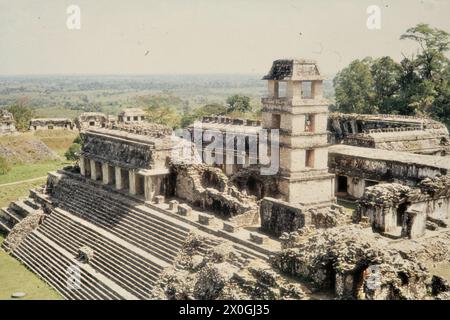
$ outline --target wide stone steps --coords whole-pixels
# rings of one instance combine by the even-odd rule
[[[10,221],[13,225],[19,222],[23,219],[23,216],[20,215],[15,211],[8,207],[0,209],[1,211],[0,215],[6,219],[6,220]]]
[[[22,199],[10,203],[9,207],[1,208],[0,211],[0,229],[7,233],[9,233],[14,226],[14,225],[18,223],[24,218],[31,213],[36,211],[35,209],[27,204]]]
[[[89,263],[92,267],[140,298],[144,299],[148,297],[148,293],[152,286],[158,278],[163,268],[149,260],[134,254],[130,254],[128,249],[110,241],[100,234],[92,230],[85,226],[75,222],[68,217],[58,211],[54,211],[38,229],[50,238],[59,243],[68,251],[75,256],[81,246],[86,245],[90,247],[94,250],[94,256]]]
[[[143,291],[139,284],[132,281],[130,286],[129,281],[123,274],[124,271],[120,269],[122,268],[113,267],[111,263],[109,263],[103,259],[97,257],[94,263],[94,259],[89,263],[96,271],[100,272],[121,286],[128,291],[134,294],[140,298],[145,298],[146,294],[146,290]],[[55,241],[64,241],[64,249],[65,249],[75,256],[79,247],[70,242],[74,239],[73,238],[65,237],[65,239],[61,239],[61,237],[58,237],[55,233],[48,230],[41,230],[41,232],[51,239]]]
[[[130,224],[142,229],[142,226],[145,226],[144,230],[153,232],[149,235],[154,238],[155,244],[163,245],[167,249],[174,249],[176,252],[179,248],[179,240],[183,241],[186,233],[181,232],[170,226],[164,224],[159,221],[154,219],[149,215],[143,215],[129,208],[125,208],[117,203],[110,203],[106,204],[101,204],[101,210],[96,210],[100,217],[104,217],[107,223],[114,227],[115,226],[125,224]],[[105,214],[107,208],[111,208],[111,206],[115,206],[116,210],[120,210],[124,213],[122,217]]]
[[[9,233],[11,230],[13,226],[13,224],[8,220],[5,217],[1,216],[0,217],[0,230],[6,233]]]
[[[11,253],[47,282],[63,296],[67,299],[84,300],[106,300],[132,298],[134,297],[114,283],[106,281],[97,275],[93,270],[89,271],[89,267],[80,266],[65,250],[44,235],[35,230],[26,237],[18,248]],[[70,278],[68,269],[75,266],[80,269],[80,286],[73,289],[68,285]]]
[[[65,186],[64,182],[60,182],[57,187],[57,192],[53,194],[57,198],[59,207],[85,219],[88,221],[105,229],[117,236],[139,247],[153,255],[171,264],[180,251],[188,233],[187,229],[179,227],[164,220],[159,217],[130,209],[132,204],[123,204],[116,199],[113,199],[104,194],[99,195],[99,190],[90,190],[91,187],[84,184],[77,184],[77,188],[70,188]],[[69,189],[77,189],[73,192]]]
[[[139,247],[157,257],[169,263],[173,261],[178,252],[169,245],[164,248],[164,244],[155,241],[155,237],[151,230],[148,230],[144,227],[131,222],[125,223],[124,222],[115,224],[110,223],[104,215],[99,211],[95,210],[91,210],[88,212],[83,212],[85,206],[78,206],[66,203],[60,207],[74,214],[83,218],[92,223],[101,227],[119,237]]]
[[[10,208],[23,218],[24,217],[25,217],[29,214],[35,211],[35,209],[26,204],[23,200],[18,200],[10,203]]]

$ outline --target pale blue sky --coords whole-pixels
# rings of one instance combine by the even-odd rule
[[[312,58],[318,60],[324,74],[333,74],[354,59],[369,55],[374,56],[390,55],[399,60],[402,52],[410,56],[417,49],[408,41],[400,41],[399,36],[409,27],[422,21],[450,32],[450,0],[395,0],[389,1],[367,0],[241,0],[167,0],[163,1],[141,0],[0,0],[0,75],[13,74],[143,74],[176,73],[265,73],[274,59],[286,57]],[[81,30],[71,31],[66,28],[66,7],[72,3],[81,7]],[[367,7],[373,4],[381,7],[381,30],[370,30],[366,29]]]

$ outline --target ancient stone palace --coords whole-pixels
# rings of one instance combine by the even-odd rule
[[[450,232],[448,226],[450,207],[450,178],[449,135],[444,125],[428,119],[386,115],[328,114],[329,102],[323,96],[323,77],[315,61],[303,59],[281,59],[274,61],[264,79],[268,85],[267,95],[262,98],[262,121],[210,115],[180,134],[163,125],[147,122],[144,111],[135,108],[123,110],[116,119],[102,114],[82,114],[77,121],[83,146],[77,164],[48,174],[47,185],[30,191],[29,197],[14,201],[0,212],[0,228],[9,233],[2,247],[47,282],[66,299],[427,299],[448,299],[450,287],[442,270],[448,269]],[[58,124],[39,121],[31,124],[39,127]]]

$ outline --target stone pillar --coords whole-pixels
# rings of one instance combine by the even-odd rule
[[[91,179],[96,180],[97,180],[97,175],[96,164],[94,160],[90,159],[91,178]]]
[[[108,163],[104,163],[103,161],[102,166],[102,172],[103,184],[109,184],[110,180],[109,174]]]
[[[115,186],[117,190],[119,190],[123,188],[122,184],[122,180],[121,169],[120,167],[115,167]]]
[[[128,171],[129,175],[129,193],[133,195],[136,195],[136,175],[135,170],[130,170]]]
[[[150,176],[145,176],[144,179],[144,190],[145,198],[147,201],[151,201],[152,199],[153,190],[152,177]]]
[[[83,176],[85,176],[85,158],[82,156],[80,156],[79,163],[80,170],[80,174]]]

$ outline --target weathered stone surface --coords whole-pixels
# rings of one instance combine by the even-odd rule
[[[294,247],[284,250],[272,260],[274,265],[278,269],[301,279],[307,279],[316,287],[322,289],[329,289],[334,288],[336,295],[341,298],[376,299],[421,299],[428,296],[431,277],[423,262],[431,258],[429,254],[426,258],[419,253],[429,251],[442,252],[441,248],[435,246],[435,242],[425,242],[423,249],[417,246],[413,248],[389,246],[387,241],[380,237],[376,237],[369,231],[362,229],[357,226],[343,226],[338,228],[326,229],[318,229],[316,235],[305,238]],[[371,286],[370,281],[375,280],[367,272],[369,267],[376,270],[376,285]],[[439,254],[436,259],[444,259]]]
[[[275,270],[266,262],[254,259],[250,262],[239,257],[240,253],[236,250],[230,242],[224,242],[213,247],[204,253],[200,253],[199,249],[207,239],[196,235],[192,235],[185,244],[184,249],[177,262],[177,269],[167,270],[158,283],[153,289],[150,295],[152,299],[268,299],[303,299],[307,297],[301,284],[293,282]]]
[[[4,108],[0,108],[0,135],[8,134],[12,134],[16,132],[15,123],[15,121],[13,115],[5,109]]]

